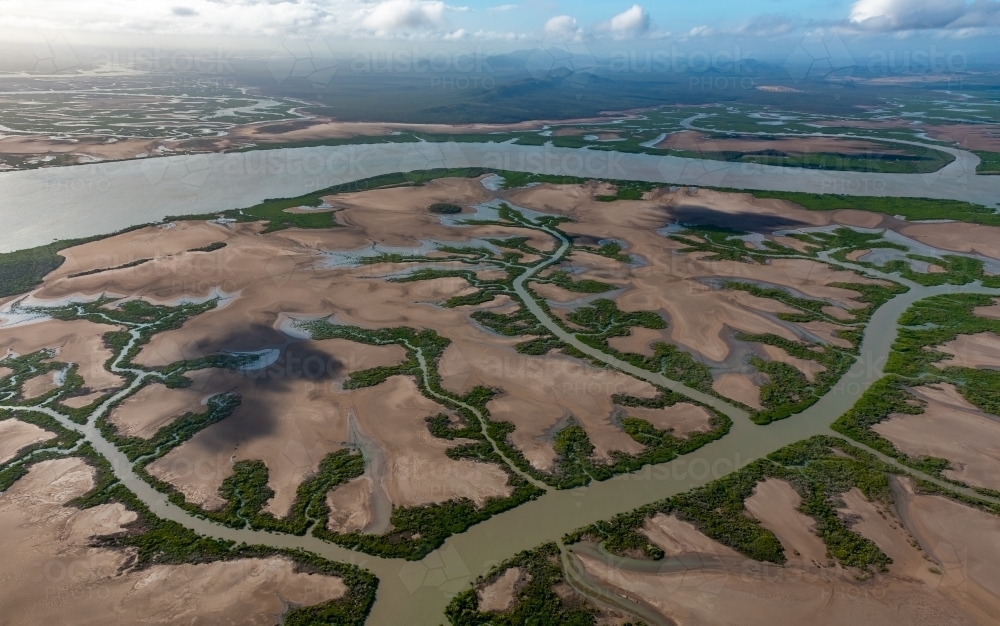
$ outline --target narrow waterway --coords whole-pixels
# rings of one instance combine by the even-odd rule
[[[983,288],[979,285],[924,287],[908,282],[910,290],[884,304],[873,316],[865,332],[857,361],[830,392],[803,413],[766,426],[753,425],[744,411],[657,374],[631,366],[580,342],[545,314],[525,288],[525,281],[567,253],[570,241],[549,230],[561,243],[550,259],[517,278],[514,287],[531,312],[559,338],[592,357],[644,380],[676,390],[715,407],[734,421],[729,434],[692,453],[666,463],[581,488],[549,492],[542,497],[475,526],[464,533],[451,537],[443,546],[418,563],[374,557],[338,547],[310,536],[301,537],[225,527],[195,516],[179,508],[135,474],[126,456],[100,434],[95,422],[109,410],[115,400],[133,391],[150,373],[121,367],[121,357],[110,366],[113,372],[136,374],[136,380],[102,405],[83,426],[48,408],[0,407],[45,412],[67,428],[80,432],[111,463],[117,478],[159,516],[178,522],[201,535],[280,548],[303,548],[333,560],[352,563],[368,569],[381,579],[370,623],[385,626],[433,625],[442,623],[445,604],[474,577],[517,552],[557,539],[573,529],[710,482],[786,445],[817,434],[830,434],[829,425],[853,405],[866,388],[878,379],[897,334],[897,318],[916,301],[939,294],[973,292],[1000,295],[1000,290]],[[418,350],[418,360],[426,378],[426,362]],[[140,331],[132,328],[133,342]]]

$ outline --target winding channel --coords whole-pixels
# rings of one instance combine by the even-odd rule
[[[344,182],[387,173],[441,167],[481,167],[561,174],[758,189],[958,199],[992,205],[1000,195],[1000,177],[975,176],[955,163],[929,175],[873,175],[625,154],[527,146],[446,143],[442,144],[388,144],[272,150],[253,153],[193,155],[0,174],[0,208],[9,226],[0,235],[0,252],[25,248],[62,238],[99,234],[176,215],[249,206],[268,197],[294,196]],[[448,539],[443,546],[418,562],[373,557],[307,536],[302,537],[221,526],[180,509],[133,472],[131,461],[100,434],[95,422],[153,373],[121,367],[121,355],[111,366],[112,372],[134,374],[132,383],[101,405],[83,426],[46,407],[0,406],[16,411],[41,411],[78,433],[111,463],[116,477],[156,514],[206,536],[273,547],[305,549],[331,560],[351,563],[372,571],[381,580],[369,623],[381,626],[441,625],[446,603],[472,579],[513,554],[559,538],[573,529],[710,482],[786,445],[817,434],[832,434],[828,426],[853,405],[867,387],[879,378],[897,332],[897,319],[916,301],[939,294],[969,292],[1000,295],[1000,291],[978,285],[925,287],[892,277],[911,289],[880,306],[867,325],[856,362],[831,391],[804,412],[766,426],[754,426],[743,410],[656,373],[637,368],[580,342],[545,313],[525,286],[532,277],[567,254],[571,242],[551,230],[545,230],[561,242],[555,254],[518,277],[513,286],[529,311],[555,336],[589,356],[637,378],[687,395],[731,417],[733,424],[728,435],[676,460],[577,489],[555,490]],[[594,156],[594,168],[574,165]],[[964,152],[959,158],[966,166],[975,156]],[[428,373],[421,352],[417,355],[426,380]],[[138,204],[135,198],[156,198],[156,202]],[[617,606],[647,614],[626,602]],[[138,327],[131,327],[132,343],[138,336]],[[852,267],[876,276],[869,268]],[[601,592],[580,588],[589,595]]]
[[[570,241],[555,231],[544,229],[561,242],[553,255],[516,278],[514,288],[530,312],[561,340],[592,357],[640,379],[675,390],[716,408],[734,420],[729,434],[692,453],[672,461],[581,488],[560,491],[550,490],[538,499],[497,516],[447,540],[443,546],[417,563],[369,556],[313,538],[225,527],[183,511],[134,473],[131,461],[100,434],[95,422],[153,373],[122,367],[122,359],[139,335],[141,326],[130,327],[131,341],[110,366],[112,372],[136,376],[130,384],[102,404],[83,425],[71,421],[65,416],[47,407],[0,406],[4,410],[43,412],[60,422],[63,426],[77,432],[111,463],[116,477],[156,514],[206,536],[279,548],[301,548],[335,561],[352,563],[374,572],[381,581],[369,623],[381,626],[441,624],[446,603],[473,578],[509,556],[548,541],[558,541],[563,534],[582,526],[704,484],[790,443],[818,434],[834,434],[828,426],[853,405],[868,386],[879,379],[897,331],[897,319],[916,301],[939,294],[973,292],[1000,296],[1000,289],[986,289],[980,285],[924,287],[892,276],[911,289],[880,306],[868,323],[856,362],[831,391],[804,412],[766,426],[755,426],[743,410],[656,373],[639,369],[580,342],[544,312],[524,284],[544,268],[559,261],[570,249]],[[626,598],[613,597],[592,586],[575,565],[568,571],[572,585],[598,602],[648,615],[649,609]],[[429,375],[422,352],[416,351],[425,381]],[[853,266],[870,274],[880,274],[869,269]],[[928,478],[907,467],[902,470]]]

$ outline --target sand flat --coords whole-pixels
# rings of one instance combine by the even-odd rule
[[[815,533],[816,521],[797,510],[801,502],[801,497],[786,480],[768,479],[757,484],[753,495],[744,502],[747,511],[761,522],[762,526],[775,533],[785,550],[785,555],[789,562],[807,565],[825,561],[827,549],[824,543]]]
[[[177,254],[189,250],[200,248],[232,238],[232,231],[221,225],[209,222],[175,222],[169,226],[160,225],[147,227],[66,249],[58,253],[66,259],[59,268],[46,276],[46,282],[52,282],[79,273],[116,267],[144,259],[149,259]]]
[[[743,374],[733,373],[725,373],[715,379],[712,386],[714,390],[725,397],[735,400],[753,408],[758,409],[762,408],[760,401],[760,391],[756,384],[747,376]]]
[[[479,505],[488,497],[508,495],[507,475],[495,465],[447,458],[444,451],[458,443],[432,437],[423,419],[443,411],[444,407],[423,397],[410,377],[393,377],[379,386],[349,391],[310,380],[266,380],[240,388],[244,403],[229,417],[202,430],[191,439],[149,466],[150,473],[178,488],[188,500],[210,509],[225,504],[217,492],[224,479],[232,474],[231,460],[263,460],[269,470],[269,486],[276,492],[265,510],[282,517],[288,515],[298,485],[317,470],[320,461],[327,455],[344,448],[348,440],[348,416],[353,412],[361,427],[379,445],[387,460],[386,489],[392,502],[398,506],[416,506],[467,496]]]
[[[275,368],[256,373],[214,369],[199,370],[186,375],[193,381],[188,388],[170,389],[158,384],[149,385],[125,401],[111,413],[110,420],[124,432],[137,437],[149,438],[158,430],[186,412],[203,412],[207,399],[213,395],[230,391],[240,394],[250,386],[260,386],[264,378],[295,378],[314,381],[317,386],[320,378],[342,383],[352,373],[360,370],[397,364],[405,358],[405,349],[398,345],[373,346],[341,339],[333,339],[295,344],[284,353],[288,356]],[[147,357],[148,361],[163,363],[171,357],[182,354],[183,347],[175,344],[160,344],[158,351]]]
[[[978,307],[974,309],[974,313],[976,316],[993,319],[1000,319],[1000,300],[997,300],[993,305],[986,307]]]
[[[928,245],[941,249],[956,252],[977,254],[991,258],[1000,260],[1000,227],[990,226],[960,222],[942,223],[910,224],[901,228],[900,233]]]
[[[986,416],[963,398],[952,385],[939,384],[920,387],[913,390],[915,395],[927,403],[922,414],[916,415],[894,414],[888,419],[872,426],[873,430],[889,440],[903,453],[916,457],[927,455],[948,459],[954,468],[944,470],[945,476],[978,487],[1000,489],[1000,423]]]
[[[827,370],[824,366],[816,361],[803,359],[792,356],[783,349],[779,347],[767,344],[759,344],[760,349],[764,352],[768,359],[772,361],[777,361],[791,365],[803,373],[809,381],[815,381],[816,375]]]
[[[864,306],[857,291],[829,286],[835,283],[886,284],[876,280],[807,259],[774,259],[763,265],[710,259],[710,253],[679,253],[685,246],[655,232],[667,224],[710,214],[767,234],[785,227],[820,226],[841,222],[870,226],[883,217],[859,211],[813,212],[783,201],[755,199],[749,194],[722,193],[701,189],[693,196],[681,190],[658,189],[639,201],[618,201],[610,204],[597,201],[588,185],[539,185],[511,192],[511,200],[517,205],[572,217],[576,221],[562,225],[565,231],[592,245],[607,238],[625,242],[627,252],[642,259],[642,263],[630,266],[575,251],[563,266],[586,268],[580,277],[601,280],[624,287],[624,291],[614,299],[623,311],[659,311],[670,321],[669,342],[713,362],[722,362],[731,354],[727,334],[732,330],[754,333],[771,333],[792,340],[808,337],[846,348],[850,343],[833,335],[837,327],[824,322],[798,325],[802,332],[774,319],[774,314],[793,311],[775,301],[711,287],[705,282],[726,279],[785,287],[809,297],[828,300],[837,305],[837,317],[847,318],[849,310]],[[801,245],[796,240],[787,238],[790,245]]]
[[[710,430],[711,413],[703,407],[689,402],[680,402],[672,406],[656,409],[651,409],[639,407],[629,407],[622,409],[628,416],[645,420],[658,429],[673,431],[674,435],[680,437],[691,432],[706,432]]]
[[[364,530],[372,521],[373,515],[371,498],[372,484],[371,477],[361,476],[335,488],[328,493],[326,501],[330,511],[327,528],[332,531],[342,533],[347,533]]]
[[[728,328],[752,334],[774,334],[790,340],[798,338],[788,328],[756,312],[762,309],[766,312],[773,308],[772,303],[785,307],[773,301],[755,302],[762,299],[738,292],[719,291],[693,281],[667,282],[651,278],[633,281],[631,288],[615,299],[620,309],[628,312],[642,310],[663,310],[669,320],[668,330],[670,341],[713,361],[724,361],[731,351],[725,335]],[[760,305],[761,309],[755,310],[753,305]]]
[[[869,502],[858,488],[854,487],[841,495],[846,506],[837,510],[843,519],[845,519],[850,529],[873,541],[894,562],[889,566],[892,572],[899,575],[920,579],[929,584],[935,583],[935,577],[928,569],[930,565],[921,552],[912,544],[913,538],[888,507],[880,503]]]
[[[907,478],[897,478],[893,480],[897,505],[908,529],[942,573],[935,581],[937,588],[956,597],[964,608],[979,612],[981,623],[991,623],[1000,609],[1000,517],[966,506],[941,496],[916,494],[912,481]]]
[[[641,531],[651,541],[662,549],[667,557],[681,554],[696,553],[712,556],[741,558],[741,555],[734,550],[708,537],[702,533],[691,523],[677,518],[675,514],[666,515],[659,513],[647,520]]]
[[[0,464],[5,463],[16,456],[21,449],[27,446],[54,438],[56,435],[33,424],[24,422],[15,418],[10,418],[0,422]]]
[[[940,367],[955,366],[975,369],[979,368],[1000,369],[1000,336],[991,332],[985,332],[974,335],[958,335],[955,340],[937,347],[934,349],[953,355],[952,358],[939,362]]]
[[[505,393],[486,404],[493,420],[512,422],[517,429],[510,435],[511,442],[520,449],[535,467],[546,470],[553,468],[555,453],[552,445],[553,429],[567,424],[571,417],[584,428],[596,448],[595,453],[599,459],[606,459],[612,449],[636,454],[643,448],[613,422],[614,408],[611,398],[614,394],[624,393],[641,397],[654,397],[657,392],[653,386],[613,370],[595,368],[578,360],[559,354],[536,356],[519,354],[510,346],[518,340],[493,340],[484,336],[477,342],[465,340],[453,344],[446,349],[439,368],[445,389],[461,393],[476,385],[483,385],[502,388]]]
[[[802,328],[818,338],[823,342],[841,348],[851,348],[853,344],[848,340],[840,337],[836,334],[845,328],[828,322],[815,321],[805,323],[798,325]]]
[[[339,578],[297,572],[294,564],[285,558],[245,559],[194,565],[156,565],[140,570],[130,569],[128,552],[92,547],[92,537],[117,533],[137,517],[118,503],[80,510],[67,504],[93,487],[93,470],[80,459],[71,458],[37,463],[0,498],[0,545],[6,558],[0,561],[0,576],[4,581],[5,612],[11,624],[83,625],[134,624],[136,615],[143,615],[143,624],[205,624],[234,623],[265,626],[275,624],[288,603],[304,606],[326,602],[343,596],[347,589]],[[41,584],[26,572],[44,571],[52,573]]]
[[[521,577],[521,570],[517,566],[508,569],[494,581],[478,590],[479,610],[485,612],[502,612],[508,610],[513,604],[515,599],[514,594],[515,586]]]
[[[38,375],[28,379],[22,384],[22,396],[27,399],[35,399],[60,387],[56,380],[56,372],[49,372],[47,373]]]
[[[818,626],[841,626],[845,624],[870,623],[886,626],[911,626],[916,623],[951,624],[966,626],[989,623],[963,610],[948,596],[907,580],[890,579],[873,586],[860,584],[846,577],[787,567],[778,570],[756,571],[752,568],[691,570],[665,574],[639,573],[620,569],[605,561],[578,554],[578,558],[587,572],[608,587],[631,598],[639,598],[675,623],[720,626],[772,626],[776,624],[808,624]]]
[[[233,373],[222,370],[206,369],[186,374],[193,382],[190,387],[170,389],[159,383],[149,384],[117,406],[109,416],[109,420],[123,436],[149,439],[160,429],[186,413],[201,413],[207,410],[206,405],[209,398],[224,389],[226,382],[235,382]]]
[[[586,294],[570,291],[564,288],[554,284],[544,283],[539,283],[531,281],[528,286],[535,293],[548,301],[558,303],[568,303],[584,299],[593,294]]]
[[[632,327],[628,335],[621,337],[613,337],[608,341],[608,345],[612,348],[619,351],[640,354],[646,356],[651,356],[655,353],[651,345],[657,342],[666,342],[669,334],[663,330],[657,330],[641,327]]]
[[[106,394],[103,392],[94,392],[87,394],[69,397],[60,400],[60,403],[70,408],[81,408],[89,405]]]
[[[85,320],[62,321],[52,320],[33,324],[4,329],[0,329],[0,354],[6,354],[9,350],[21,355],[31,354],[45,348],[53,349],[57,354],[51,361],[77,364],[86,388],[91,391],[106,391],[119,387],[123,382],[121,378],[105,369],[104,364],[112,355],[111,350],[104,346],[102,335],[117,328],[106,324],[98,324]]]

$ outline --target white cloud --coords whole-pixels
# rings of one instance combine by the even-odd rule
[[[576,18],[566,15],[561,15],[550,18],[544,25],[544,30],[546,34],[565,37],[569,38],[578,36],[583,32],[579,28]]]
[[[710,36],[714,33],[713,29],[706,25],[700,25],[692,28],[685,36],[687,38],[706,37]]]
[[[62,31],[76,35],[84,33],[102,33],[118,35],[197,35],[245,37],[309,37],[322,36],[375,38],[440,38],[461,28],[472,30],[468,24],[450,24],[447,17],[468,12],[466,7],[448,5],[446,0],[145,0],[46,0],[42,2],[26,2],[22,0],[0,0],[0,40],[6,33]]]
[[[491,7],[487,9],[490,12],[507,12],[521,8],[520,5],[514,4],[504,4],[497,6]]]
[[[634,4],[631,8],[613,17],[607,25],[607,29],[617,36],[623,37],[644,35],[649,29],[650,23],[650,16],[639,4]]]
[[[735,34],[759,37],[776,37],[789,34],[795,29],[796,25],[795,21],[785,16],[772,14],[764,14],[755,16],[735,30]]]
[[[420,28],[437,27],[444,25],[445,3],[440,1],[402,0],[387,0],[375,6],[362,21],[362,25],[373,30],[380,32]]]
[[[141,3],[129,0],[53,0],[42,2],[25,2],[21,0],[0,0],[0,27],[8,31],[55,31],[156,34],[276,36],[292,35],[329,29],[338,23],[336,15],[348,15],[357,9],[357,3],[349,0],[184,0],[182,5],[175,0],[145,0]]]
[[[469,34],[465,29],[459,29],[451,33],[445,34],[443,37],[444,40],[459,40],[467,38]]]
[[[1000,25],[1000,3],[990,0],[976,0],[968,5],[965,0],[857,0],[852,6],[849,17],[850,24],[858,29],[872,31],[907,31],[941,29],[950,30],[976,28]]]
[[[551,35],[562,35],[579,31],[576,25],[576,18],[568,15],[558,15],[545,22],[545,32]]]

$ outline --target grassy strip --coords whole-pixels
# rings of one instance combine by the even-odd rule
[[[976,173],[989,175],[992,174],[1000,174],[1000,153],[983,151],[973,151],[981,160],[980,164],[977,166]]]
[[[601,541],[606,549],[616,554],[657,559],[663,558],[663,551],[639,532],[649,518],[657,514],[673,514],[692,523],[708,536],[758,561],[784,563],[786,559],[782,546],[775,535],[745,513],[745,500],[751,496],[759,482],[774,478],[788,481],[802,497],[801,512],[817,520],[817,533],[827,545],[829,556],[844,565],[860,568],[863,575],[885,570],[892,561],[874,543],[848,528],[836,513],[839,495],[853,487],[859,487],[869,499],[888,501],[890,493],[885,473],[889,468],[873,457],[837,439],[819,436],[789,446],[709,484],[575,531],[564,538],[566,544],[586,540]],[[834,454],[835,448],[850,456]]]

